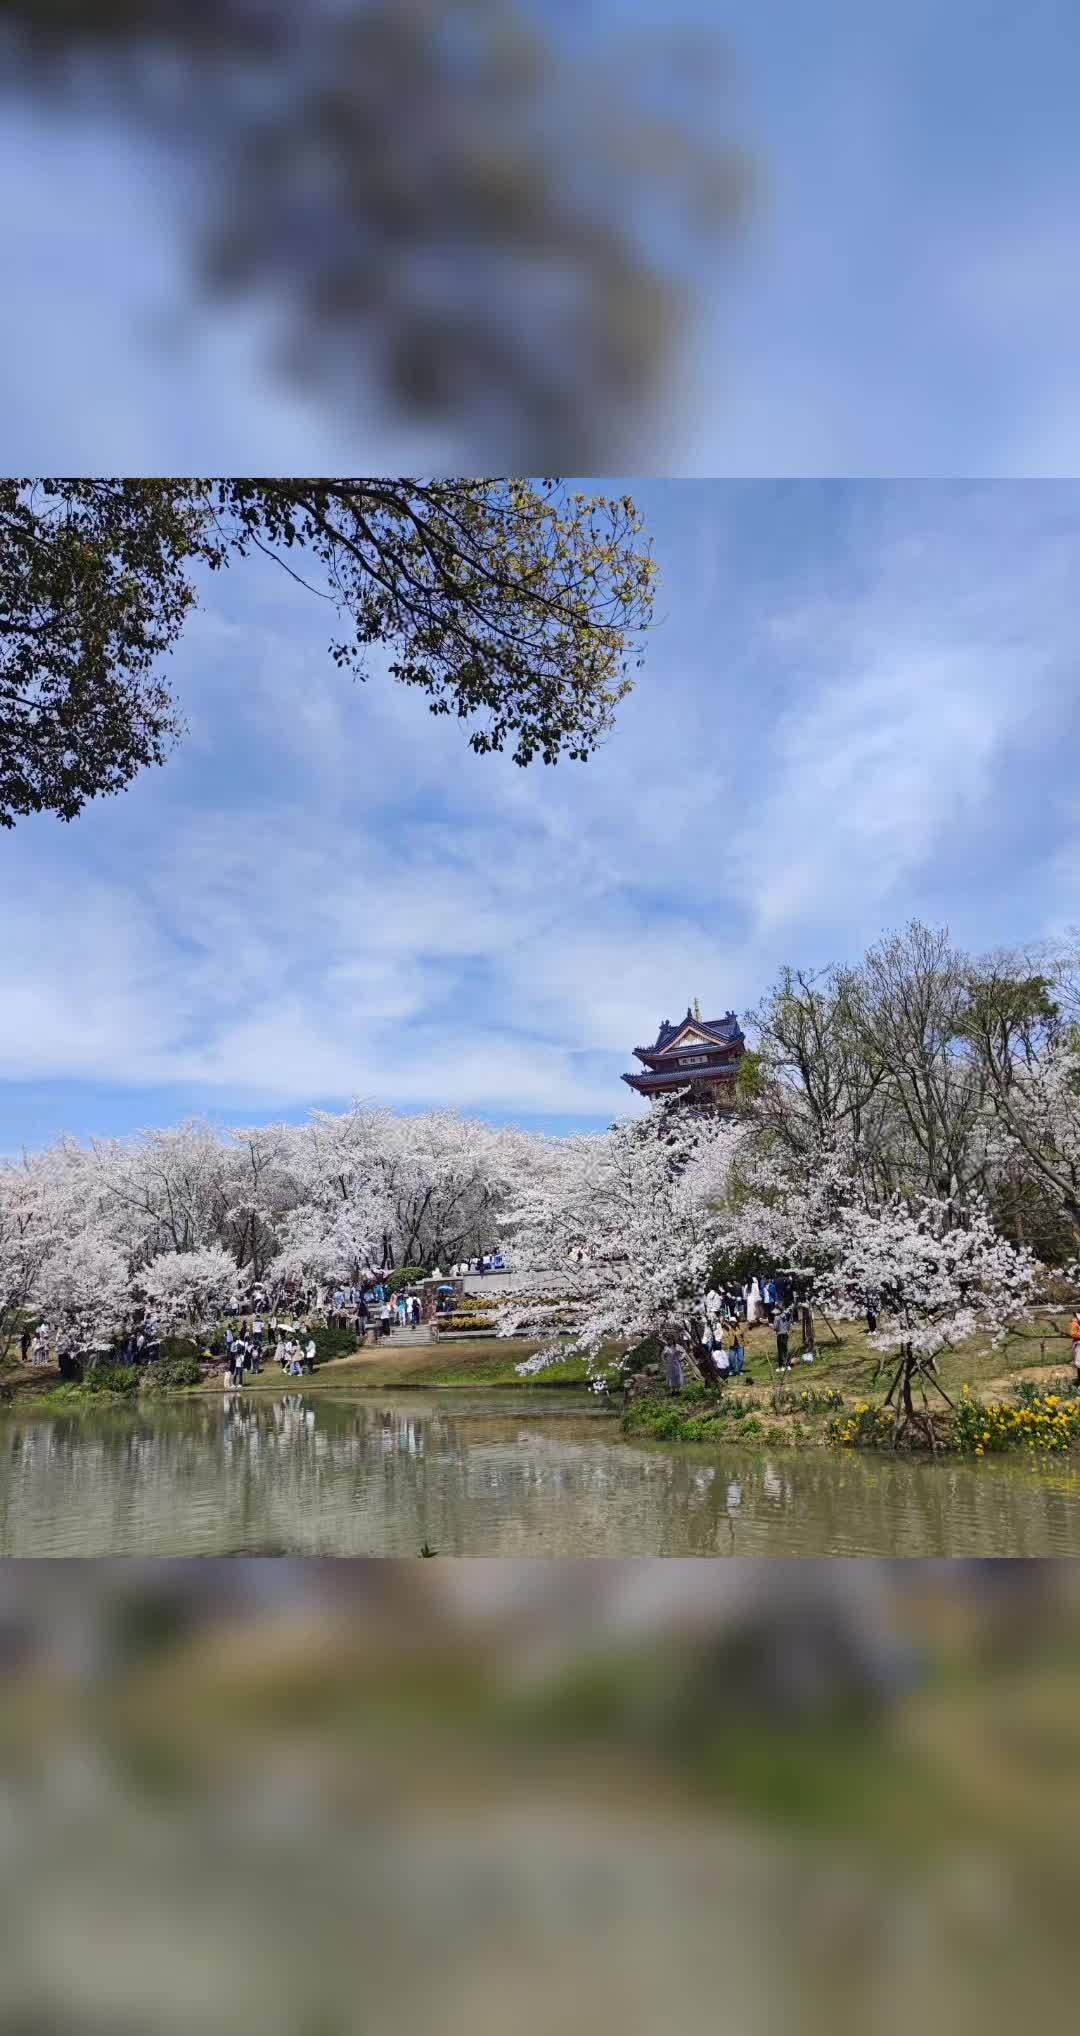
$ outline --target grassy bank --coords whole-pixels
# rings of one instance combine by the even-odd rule
[[[892,1446],[893,1416],[879,1412],[892,1377],[891,1362],[869,1346],[864,1328],[842,1323],[833,1339],[824,1325],[814,1365],[797,1362],[784,1378],[776,1373],[774,1337],[765,1327],[747,1332],[747,1374],[716,1393],[692,1382],[676,1397],[662,1391],[631,1403],[623,1418],[629,1435],[668,1442],[888,1448]],[[1013,1330],[1001,1347],[982,1336],[941,1354],[937,1361],[937,1377],[954,1408],[928,1387],[927,1397],[939,1446],[975,1457],[1017,1449],[1040,1451],[1080,1447],[1080,1404],[1064,1393],[1071,1371],[1071,1344],[1061,1315],[1029,1321]]]
[[[339,1348],[320,1351],[315,1372],[298,1380],[286,1380],[276,1364],[268,1363],[262,1373],[246,1381],[243,1393],[277,1393],[290,1387],[306,1391],[337,1390],[524,1389],[586,1389],[590,1380],[584,1361],[575,1357],[562,1359],[539,1374],[522,1377],[515,1368],[535,1351],[535,1343],[509,1339],[489,1344],[443,1341],[430,1345],[380,1345],[358,1351],[349,1338]],[[157,1392],[154,1369],[116,1377],[119,1391],[110,1393],[103,1383],[61,1384],[57,1370],[25,1367],[16,1361],[0,1369],[0,1394],[5,1404],[44,1405],[77,1409],[154,1393],[154,1397],[218,1395],[223,1391],[223,1376],[219,1362],[192,1383]]]
[[[775,1339],[765,1326],[747,1332],[747,1375],[718,1394],[691,1385],[676,1399],[662,1393],[632,1403],[623,1417],[627,1434],[667,1442],[793,1446],[888,1447],[892,1424],[875,1419],[891,1375],[859,1325],[838,1324],[835,1339],[822,1322],[815,1364],[796,1363],[783,1381],[775,1373]],[[1027,1322],[996,1349],[986,1337],[941,1354],[938,1378],[961,1414],[959,1444],[972,1454],[1010,1448],[1072,1445],[1075,1437],[1046,1398],[1072,1367],[1066,1319],[1060,1315]],[[275,1394],[292,1385],[305,1391],[586,1389],[590,1378],[583,1359],[567,1356],[539,1373],[521,1376],[516,1368],[536,1347],[524,1340],[374,1346],[360,1351],[339,1331],[319,1331],[316,1336],[319,1368],[301,1381],[286,1381],[274,1363],[244,1386],[244,1394]],[[7,1404],[76,1408],[100,1405],[108,1398],[96,1384],[61,1386],[57,1373],[22,1366],[16,1356],[0,1369],[0,1397]],[[217,1365],[192,1384],[175,1387],[176,1396],[220,1395],[224,1381]],[[943,1400],[933,1408],[941,1439],[948,1446],[954,1423]],[[143,1399],[158,1381],[143,1372],[121,1397]],[[1037,1401],[1022,1409],[1021,1398]]]
[[[429,1389],[476,1387],[506,1389],[538,1387],[585,1388],[590,1381],[582,1359],[565,1358],[538,1375],[521,1377],[515,1367],[534,1352],[535,1344],[508,1340],[486,1345],[441,1341],[433,1345],[379,1346],[325,1362],[301,1382],[304,1390],[334,1386],[354,1389]],[[245,1386],[243,1391],[280,1390],[283,1378],[275,1365]],[[220,1379],[210,1382],[213,1390],[219,1389]]]

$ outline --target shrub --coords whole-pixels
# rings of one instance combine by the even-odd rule
[[[679,1434],[685,1419],[679,1408],[671,1405],[657,1412],[648,1423],[649,1431],[659,1439],[673,1439]]]
[[[69,1398],[80,1398],[84,1396],[130,1396],[137,1391],[140,1376],[137,1368],[99,1360],[96,1364],[87,1368],[80,1383],[70,1382],[54,1388],[50,1398],[62,1395]]]
[[[408,1266],[394,1271],[384,1278],[383,1283],[389,1294],[397,1293],[402,1287],[409,1287],[429,1277],[424,1267]]]
[[[358,1349],[354,1330],[321,1325],[313,1328],[310,1333],[316,1347],[316,1365],[352,1354]]]
[[[198,1358],[200,1352],[211,1338],[199,1339],[190,1334],[171,1333],[161,1337],[159,1345],[159,1357],[154,1363],[155,1368],[163,1364],[189,1361]]]
[[[190,1350],[185,1354],[165,1355],[147,1367],[142,1376],[144,1389],[150,1391],[172,1391],[200,1384],[202,1379],[202,1367],[198,1358]]]
[[[695,1393],[687,1390],[676,1400],[665,1395],[650,1395],[633,1401],[624,1415],[624,1430],[661,1440],[698,1441],[716,1439],[724,1411],[714,1398],[699,1390]]]
[[[629,1375],[642,1371],[646,1366],[659,1363],[661,1351],[661,1337],[653,1335],[645,1339],[627,1352],[623,1362],[624,1371]]]
[[[756,1409],[757,1404],[751,1392],[744,1390],[740,1391],[732,1386],[722,1389],[720,1404],[721,1411],[728,1417],[740,1416]]]
[[[896,1416],[891,1408],[861,1403],[852,1411],[836,1415],[828,1422],[826,1432],[830,1439],[844,1446],[858,1448],[880,1448],[888,1445],[891,1440]]]

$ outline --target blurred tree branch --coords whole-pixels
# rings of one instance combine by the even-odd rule
[[[718,135],[718,106],[728,86],[711,33],[661,30],[621,40],[578,37],[574,56],[525,0],[314,0],[304,7],[264,0],[0,0],[18,79],[75,96],[92,89],[175,142],[209,179],[198,269],[210,292],[270,299],[282,316],[281,367],[335,401],[362,406],[374,393],[404,415],[464,431],[486,465],[584,472],[610,468],[669,385],[702,277],[744,213],[750,180],[745,155]]]

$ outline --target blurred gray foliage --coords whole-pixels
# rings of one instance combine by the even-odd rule
[[[397,416],[452,431],[482,463],[520,471],[609,471],[671,394],[702,282],[744,215],[750,186],[746,156],[727,138],[730,82],[713,33],[672,28],[618,37],[588,33],[590,9],[552,26],[525,0],[227,0],[0,0],[11,68],[22,89],[49,90],[131,117],[177,144],[204,190],[203,216],[195,226],[201,287],[273,305],[280,368],[347,410],[377,398]]]

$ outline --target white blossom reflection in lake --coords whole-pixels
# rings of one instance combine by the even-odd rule
[[[917,1462],[812,1449],[803,1451],[681,1448],[623,1440],[616,1414],[589,1398],[546,1389],[516,1393],[341,1395],[296,1392],[176,1401],[148,1408],[6,1414],[0,1422],[0,1555],[9,1556],[271,1553],[374,1555],[614,1556],[619,1555],[1042,1555],[1074,1553],[1080,1545],[1080,1469],[1067,1462]]]

